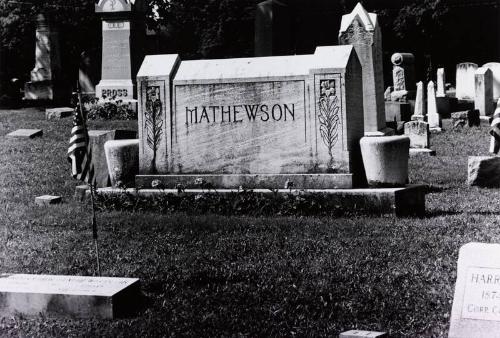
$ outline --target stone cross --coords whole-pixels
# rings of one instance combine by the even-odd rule
[[[424,85],[421,81],[417,83],[417,88],[415,106],[414,115],[412,115],[411,119],[414,120],[422,120],[422,122],[425,118],[426,112],[425,113],[426,106],[424,90]]]
[[[457,65],[456,74],[456,97],[460,100],[474,100],[475,94],[475,73],[478,67],[478,65],[474,63],[462,63]]]
[[[445,97],[446,95],[446,79],[445,72],[444,68],[439,68],[437,71],[437,89],[436,96],[439,97]]]
[[[339,45],[353,45],[360,60],[363,71],[363,93],[364,115],[365,134],[370,135],[382,135],[388,132],[386,128],[384,95],[382,37],[376,14],[367,12],[359,2],[351,13],[343,16],[339,33]]]
[[[430,129],[436,131],[440,131],[442,126],[442,122],[441,117],[438,113],[436,99],[436,95],[434,82],[430,81],[427,88],[427,117]]]
[[[493,104],[493,74],[491,70],[487,68],[482,67],[478,68],[475,74],[475,109],[479,110],[481,116],[492,116],[494,107]]]

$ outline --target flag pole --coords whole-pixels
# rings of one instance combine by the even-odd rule
[[[97,270],[98,276],[101,277],[100,261],[99,252],[98,237],[96,217],[95,206],[95,187],[93,182],[93,178],[91,178],[89,183],[91,199],[92,215],[92,226],[93,238],[96,256]],[[90,159],[88,148],[89,143],[88,128],[87,130],[86,120],[83,111],[83,107],[81,91],[80,87],[79,80],[77,80],[77,86],[78,108],[84,129],[85,140],[87,157]]]

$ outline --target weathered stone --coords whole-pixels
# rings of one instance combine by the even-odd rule
[[[424,91],[424,86],[423,82],[418,82],[417,84],[417,88],[414,113],[411,118],[413,120],[424,120],[426,116],[426,103]]]
[[[444,68],[439,68],[437,71],[437,86],[436,97],[445,97],[446,95],[446,81],[445,72]]]
[[[428,84],[427,97],[427,118],[429,125],[430,131],[441,131],[442,126],[442,122],[441,117],[438,113],[434,83],[431,80]]]
[[[391,61],[393,65],[393,82],[394,90],[397,91],[405,90],[409,92],[414,92],[416,88],[415,83],[414,55],[410,53],[396,53],[391,56]]]
[[[491,70],[492,74],[493,99],[496,101],[500,98],[500,63],[496,62],[490,62],[492,63],[487,63],[482,66],[483,68],[487,68]]]
[[[479,110],[481,116],[488,116],[492,115],[494,110],[493,93],[493,81],[492,72],[490,69],[481,67],[482,68],[478,68],[475,74],[475,109]]]
[[[237,185],[217,188],[232,188],[240,186],[233,178],[248,175],[268,175],[267,179],[274,181],[273,175],[294,175],[323,174],[332,175],[328,181],[333,182],[336,174],[342,183],[348,175],[355,180],[363,177],[358,143],[364,132],[362,77],[361,67],[352,46],[319,47],[314,54],[278,57],[186,61],[180,62],[177,55],[147,56],[138,74],[139,92],[140,173],[154,176],[158,174],[181,175],[218,175],[229,178],[219,180]]]
[[[388,337],[387,333],[383,332],[367,331],[356,330],[352,330],[350,331],[344,332],[339,335],[339,338],[386,338]]]
[[[376,14],[367,12],[359,2],[351,13],[343,16],[341,26],[339,33],[339,45],[353,45],[359,58],[362,67],[363,89],[364,124],[365,134],[374,135],[382,135],[387,134],[385,118],[384,91],[383,69],[382,36],[378,21]]]
[[[62,197],[60,196],[44,195],[35,198],[35,203],[40,206],[44,206],[54,204],[58,204],[62,201]]]
[[[391,187],[404,186],[408,180],[408,164],[410,140],[407,136],[389,136],[387,137],[378,137],[374,138],[366,137],[362,138],[360,142],[362,155],[368,184],[373,187]]]
[[[500,336],[500,302],[499,292],[500,244],[468,243],[461,247],[459,253],[456,282],[450,321],[449,338],[488,338]]]
[[[43,130],[39,129],[19,129],[17,130],[6,135],[6,136],[10,137],[27,138],[32,138],[39,137],[43,136]]]
[[[60,108],[56,108],[46,109],[46,113],[45,114],[47,120],[57,120],[68,117],[73,115],[74,111],[74,108],[66,107],[62,107]]]
[[[481,121],[480,120],[480,115],[478,110],[467,110],[469,111],[464,111],[452,113],[451,115],[453,126],[456,127],[460,126],[461,127],[466,126],[466,125],[470,127],[476,126],[480,126]]]
[[[487,187],[491,188],[500,187],[500,157],[484,156],[476,156],[468,158],[468,185],[473,186]]]
[[[409,137],[410,141],[410,147],[413,148],[422,148],[422,149],[430,147],[430,136],[429,123],[422,121],[416,120],[405,123],[404,127],[405,131],[405,136]]]
[[[386,114],[386,121],[387,123],[395,121],[409,121],[412,115],[410,103],[386,101],[385,104],[386,110],[385,108]]]
[[[384,94],[384,97],[385,101],[391,101],[391,94],[393,90],[393,87],[391,86],[389,86],[386,90]]]
[[[104,146],[105,150],[107,163],[111,182],[114,187],[123,186],[132,186],[135,182],[135,177],[139,172],[139,140],[113,140],[111,141],[107,141]]]
[[[391,94],[391,101],[398,102],[407,102],[408,100],[408,91],[404,90],[400,90],[398,91],[393,91]]]
[[[456,97],[461,100],[474,100],[475,94],[475,73],[478,67],[478,65],[474,63],[462,63],[457,65],[456,72]]]
[[[139,279],[125,278],[67,276],[12,274],[0,275],[0,317],[7,317],[18,315],[37,316],[41,314],[45,316],[112,319],[118,317],[122,317],[134,311],[140,296]]]

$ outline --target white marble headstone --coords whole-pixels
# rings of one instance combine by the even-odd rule
[[[441,117],[438,113],[437,107],[435,87],[433,81],[429,81],[427,88],[427,117],[429,125],[430,130],[440,130],[442,126],[442,122]]]
[[[462,63],[457,65],[456,72],[456,98],[464,100],[474,100],[475,94],[475,73],[478,67],[478,65],[474,63]]]
[[[444,68],[439,68],[437,71],[437,87],[436,96],[439,97],[445,97],[446,95],[446,81],[445,72]]]

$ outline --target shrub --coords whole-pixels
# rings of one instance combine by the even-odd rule
[[[84,103],[86,110],[88,113],[87,117],[91,120],[111,120],[115,119],[122,120],[133,120],[137,119],[137,112],[132,108],[131,103],[128,103],[121,100],[109,99],[103,101],[96,98],[90,98]]]

